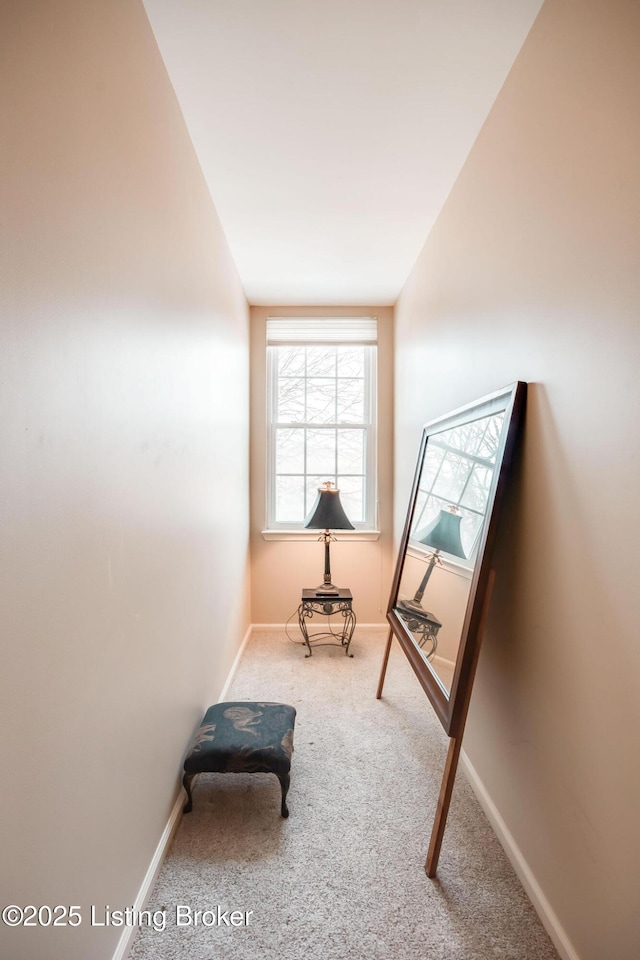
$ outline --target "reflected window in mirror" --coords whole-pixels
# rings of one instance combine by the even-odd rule
[[[429,437],[419,483],[416,506],[409,543],[419,550],[431,544],[424,538],[428,527],[445,511],[459,518],[458,549],[454,552],[445,547],[440,551],[455,558],[456,562],[472,570],[484,519],[504,420],[504,411]]]

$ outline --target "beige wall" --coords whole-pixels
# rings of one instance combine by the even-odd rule
[[[90,928],[88,904],[125,908],[133,904],[178,792],[181,758],[203,707],[218,696],[250,618],[246,574],[248,539],[248,308],[142,6],[134,0],[22,0],[2,6],[3,196],[2,354],[0,550],[2,569],[2,667],[0,671],[2,904],[81,904],[86,916],[80,929],[0,930],[0,954],[12,960],[98,960],[112,956],[121,930]]]
[[[391,307],[270,307],[256,306],[251,309],[251,544],[252,566],[252,619],[254,623],[283,624],[295,612],[300,601],[300,589],[321,583],[324,560],[323,548],[314,535],[303,542],[287,540],[265,541],[262,535],[265,524],[266,414],[266,320],[268,316],[378,316],[378,493],[380,538],[374,541],[357,540],[356,535],[342,534],[331,548],[332,581],[353,591],[355,615],[360,623],[384,623],[391,578],[392,508],[393,335],[393,311]]]
[[[640,355],[640,6],[631,0],[547,0],[396,306],[397,531],[402,520],[421,422],[518,378],[531,382],[522,468],[507,509],[498,558],[496,594],[477,678],[465,741],[467,752],[580,960],[636,960],[640,942],[638,891],[640,784],[640,663],[638,586]]]

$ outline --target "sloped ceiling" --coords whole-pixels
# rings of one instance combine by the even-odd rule
[[[248,297],[252,304],[390,304],[395,301],[542,4],[540,0],[185,0],[143,0],[149,18]]]

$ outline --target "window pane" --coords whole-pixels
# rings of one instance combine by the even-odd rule
[[[479,512],[484,513],[486,506],[493,475],[493,469],[476,464],[473,469],[468,483],[461,500],[461,504]]]
[[[269,348],[277,350],[278,364],[278,377],[305,376],[305,348],[300,346],[282,346],[275,348]]]
[[[353,430],[338,430],[338,471],[342,474],[364,474],[364,430],[351,429]]]
[[[291,473],[304,474],[304,429],[288,429],[278,428],[276,432],[276,474]]]
[[[364,485],[362,477],[344,477],[338,476],[338,483],[341,502],[348,519],[353,523],[364,521]]]
[[[305,412],[305,380],[301,378],[287,378],[278,380],[278,390],[276,420],[280,422],[304,422]]]
[[[281,476],[276,478],[276,522],[302,521],[304,517],[304,477]]]
[[[364,351],[362,347],[352,347],[346,346],[338,348],[338,360],[337,373],[338,377],[364,377]]]
[[[494,462],[499,443],[504,417],[504,413],[499,413],[490,418],[486,431],[477,454]]]
[[[337,416],[338,422],[357,423],[362,423],[364,419],[364,379],[345,378],[338,381]]]
[[[427,444],[423,465],[420,477],[420,488],[427,491],[431,489],[445,454],[445,451],[430,439]]]
[[[307,423],[330,423],[335,422],[336,414],[336,380],[327,378],[308,378],[307,383]]]
[[[423,490],[419,489],[417,494],[415,507],[411,530],[411,537],[415,538],[416,532],[426,525],[424,517],[424,512],[427,504],[428,494]]]
[[[307,377],[335,377],[336,373],[336,356],[337,350],[335,346],[307,347]]]
[[[307,459],[306,468],[307,472],[315,474],[327,473],[327,478],[334,477],[336,469],[336,431],[332,429],[307,429]]]
[[[463,451],[468,455],[474,455],[476,452],[484,433],[486,426],[486,419],[481,421],[477,421],[457,427],[449,431],[445,431],[438,435],[438,440],[447,446],[457,450]]]
[[[436,480],[433,486],[433,492],[446,499],[456,503],[462,491],[471,468],[471,462],[465,458],[448,453],[445,457]]]

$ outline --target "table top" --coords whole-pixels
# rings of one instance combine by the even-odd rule
[[[404,620],[414,620],[418,622],[430,624],[434,626],[441,627],[442,623],[434,614],[428,611],[418,609],[414,606],[405,606],[401,600],[396,607],[396,611]]]
[[[302,601],[332,602],[349,601],[353,599],[351,591],[345,588],[339,588],[337,593],[328,594],[316,593],[317,588],[306,588],[302,590]]]

